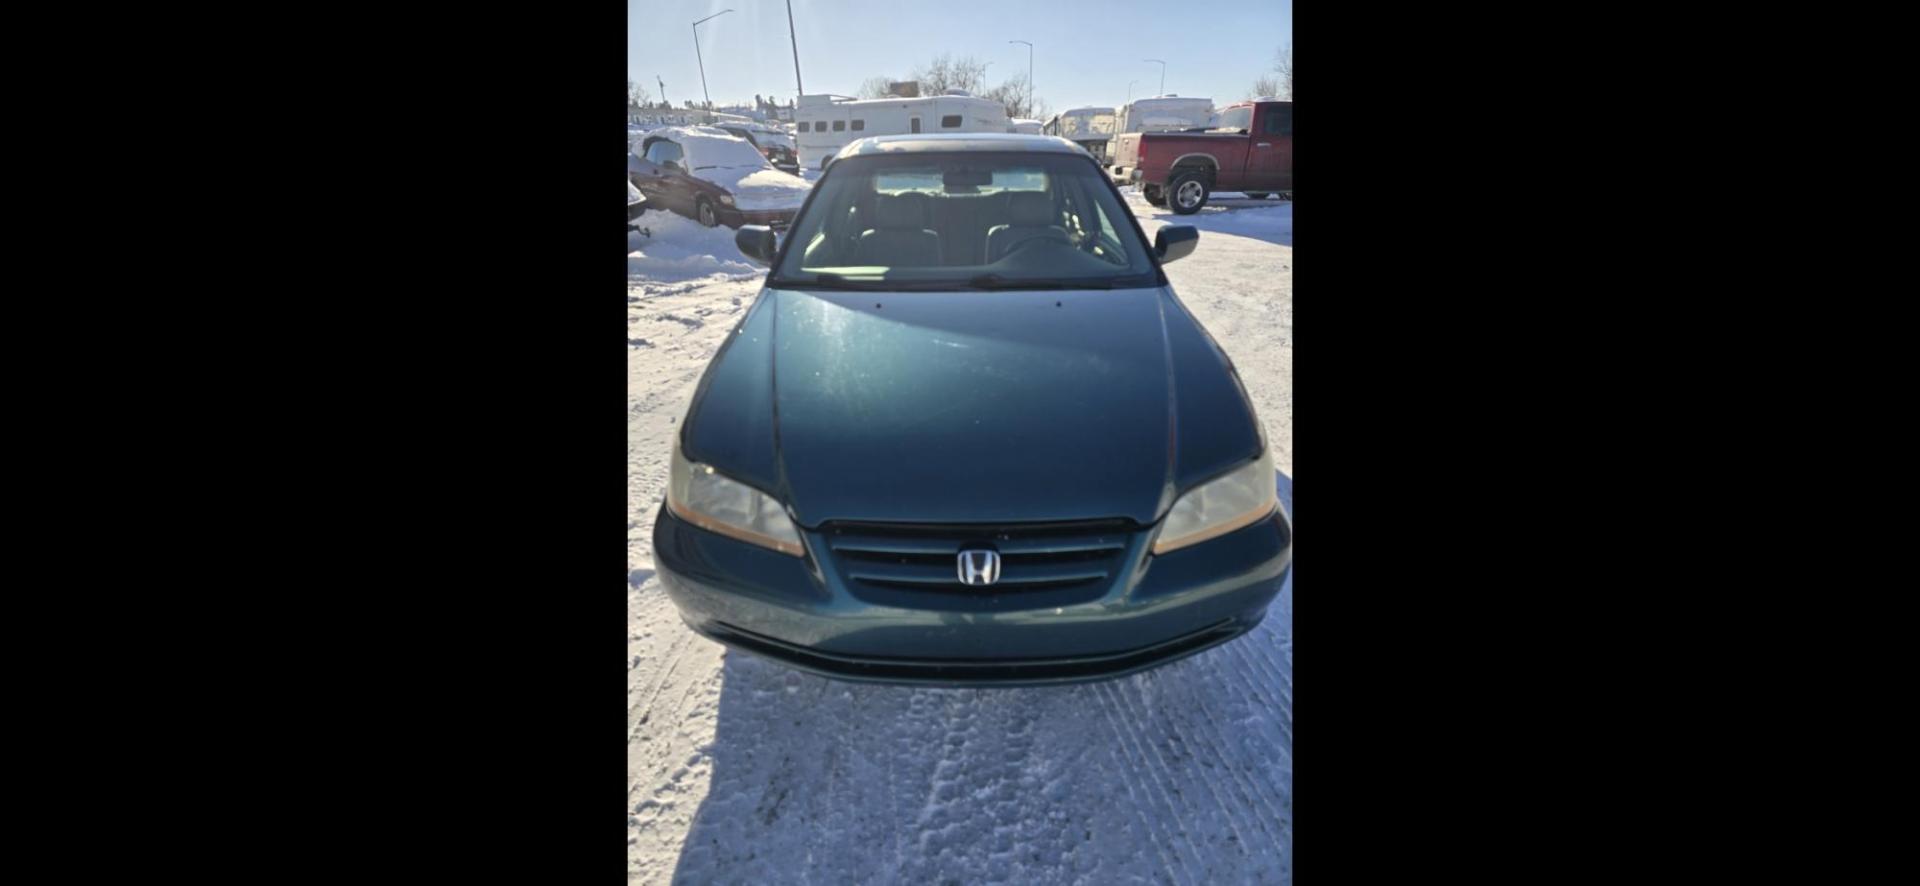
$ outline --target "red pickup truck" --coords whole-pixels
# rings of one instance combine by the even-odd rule
[[[1144,199],[1153,206],[1169,206],[1176,214],[1192,214],[1204,206],[1213,191],[1240,191],[1257,200],[1276,192],[1291,193],[1291,101],[1257,100],[1232,105],[1217,112],[1213,127],[1204,132],[1161,132],[1127,133],[1115,136],[1115,165],[1130,168],[1126,182],[1140,187]]]

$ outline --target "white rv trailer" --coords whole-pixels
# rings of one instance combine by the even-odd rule
[[[1041,121],[1023,118],[1016,118],[1009,121],[1007,132],[1022,134],[1043,134],[1044,125]]]
[[[1116,133],[1167,131],[1191,129],[1203,129],[1209,126],[1213,113],[1213,104],[1210,98],[1183,98],[1172,95],[1136,99],[1120,110],[1115,129]]]
[[[1128,174],[1136,164],[1140,137],[1137,133],[1205,129],[1211,125],[1214,113],[1212,100],[1205,98],[1183,98],[1172,95],[1136,99],[1120,111],[1106,161],[1108,174],[1117,182],[1126,182]]]
[[[864,100],[828,95],[801,95],[796,106],[794,135],[802,168],[824,169],[840,149],[855,140],[872,136],[919,133],[982,132],[1008,133],[1010,124],[1003,104],[954,90],[945,95],[914,98],[895,97]]]
[[[1104,161],[1110,140],[1114,132],[1116,118],[1114,109],[1109,107],[1083,107],[1062,112],[1047,123],[1043,133],[1068,139],[1083,147],[1098,160]]]

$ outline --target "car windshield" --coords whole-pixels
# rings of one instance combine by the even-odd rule
[[[793,227],[789,246],[767,285],[800,288],[912,290],[1136,288],[1158,285],[1159,277],[1136,227],[1098,168],[1084,156],[1030,152],[912,153],[851,157],[833,163]]]
[[[767,165],[767,161],[752,144],[744,139],[728,136],[699,134],[682,137],[683,146],[692,170],[732,167],[759,167]]]

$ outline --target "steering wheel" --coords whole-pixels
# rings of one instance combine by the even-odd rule
[[[1059,244],[1064,242],[1059,238],[1050,235],[1042,237],[1034,237],[1022,240],[1006,250],[1001,257],[1001,261],[1010,258],[1032,245],[1042,243],[1050,243]]]

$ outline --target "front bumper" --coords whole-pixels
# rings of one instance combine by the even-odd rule
[[[738,228],[744,225],[766,225],[776,230],[786,230],[797,213],[798,209],[776,210],[741,210],[735,207],[719,206],[716,212],[716,217],[720,223],[730,228]]]
[[[662,584],[690,627],[710,639],[817,674],[851,681],[949,685],[1036,685],[1106,679],[1157,667],[1233,639],[1257,626],[1290,571],[1291,529],[1278,511],[1266,520],[1205,543],[1157,557],[1150,557],[1151,531],[1133,532],[1124,555],[1126,565],[1109,584],[1070,596],[1029,591],[994,594],[918,591],[877,600],[848,582],[820,532],[804,531],[807,557],[788,556],[694,527],[660,508],[654,529],[655,564]]]
[[[628,210],[628,216],[630,222],[640,217],[646,210],[646,203],[642,202],[629,203]]]

